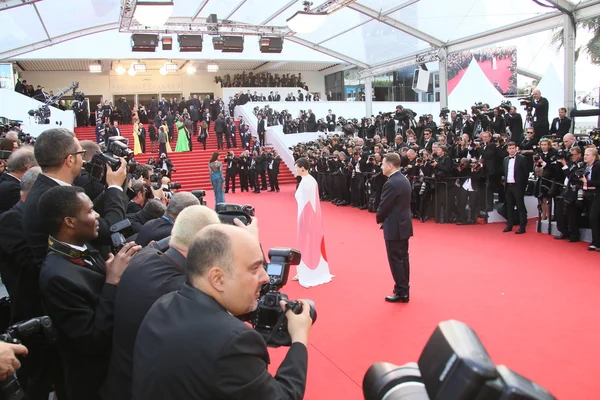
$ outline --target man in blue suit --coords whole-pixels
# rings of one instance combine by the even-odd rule
[[[383,156],[381,171],[388,179],[382,188],[381,199],[376,215],[376,220],[383,230],[388,259],[395,284],[394,289],[394,294],[385,298],[386,302],[395,302],[409,303],[409,277],[410,273],[409,258],[409,240],[413,233],[411,213],[411,186],[406,177],[400,172],[401,162],[400,156],[396,153],[388,153]]]

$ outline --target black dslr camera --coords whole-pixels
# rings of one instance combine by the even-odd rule
[[[191,191],[192,196],[193,195],[200,201],[200,205],[206,206],[207,204],[204,198],[206,195],[206,191],[204,190],[195,190]]]
[[[270,261],[266,267],[267,273],[269,276],[269,282],[262,288],[256,311],[250,321],[254,329],[263,336],[268,347],[291,346],[291,338],[287,328],[287,320],[285,314],[287,310],[291,310],[297,314],[302,313],[302,304],[298,301],[290,301],[287,295],[279,291],[287,283],[290,265],[298,265],[301,260],[301,253],[297,250],[290,248],[273,248],[269,250],[269,257]],[[313,324],[316,320],[317,314],[313,301],[307,300],[310,305],[310,314]],[[282,301],[286,302],[286,311],[282,310],[280,303]]]
[[[236,204],[218,203],[215,210],[219,216],[220,222],[226,224],[235,225],[233,221],[236,218],[240,220],[244,225],[248,225],[252,222],[252,218],[255,214],[255,209],[250,205],[246,205],[244,206]]]
[[[128,146],[128,139],[121,136],[116,136],[109,138],[107,148],[105,152],[96,152],[90,161],[85,163],[84,167],[92,180],[105,184],[106,184],[106,169],[108,164],[113,171],[119,170],[121,164],[120,156],[127,161],[127,173],[134,174],[138,168],[138,163],[132,160],[134,155],[132,150]]]
[[[474,331],[464,323],[452,320],[440,323],[426,344],[417,363],[409,363],[403,366],[397,366],[385,362],[373,364],[367,371],[363,380],[363,397],[368,400],[393,400],[410,399],[414,400],[441,399],[463,400],[490,399],[553,400],[554,396],[537,384],[502,365],[496,366]]]
[[[112,247],[112,250],[114,254],[118,253],[123,247],[127,243],[126,237],[130,236],[134,233],[131,229],[131,223],[129,219],[125,219],[114,224],[110,227]]]
[[[0,336],[0,341],[12,344],[22,344],[23,340],[27,340],[27,338],[40,334],[43,343],[52,344],[56,338],[50,318],[46,316],[42,316],[18,323],[9,327],[5,333]],[[4,381],[0,383],[0,399],[21,400],[26,399],[25,394],[21,387],[16,375],[11,375]]]

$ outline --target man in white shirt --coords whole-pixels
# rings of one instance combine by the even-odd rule
[[[520,227],[514,234],[522,234],[526,232],[527,216],[527,212],[524,201],[525,191],[528,180],[528,172],[525,157],[517,153],[517,145],[513,142],[507,143],[507,150],[510,155],[503,160],[506,199],[507,217],[507,223],[504,232],[511,232],[514,220],[513,216],[515,205],[519,214],[519,221]]]

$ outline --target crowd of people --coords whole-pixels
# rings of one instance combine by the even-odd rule
[[[560,234],[555,237],[573,242],[580,241],[579,228],[591,227],[592,241],[589,250],[600,251],[600,163],[597,158],[600,135],[577,139],[570,133],[571,121],[566,115],[566,109],[560,107],[557,117],[548,123],[548,103],[536,90],[531,101],[534,117],[531,124],[525,125],[516,107],[511,106],[491,108],[486,104],[467,113],[452,111],[441,119],[439,128],[431,115],[416,119],[399,105],[395,113],[362,119],[360,123],[344,123],[327,137],[294,146],[293,151],[295,159],[306,157],[310,163],[310,172],[319,183],[321,199],[343,207],[348,205],[376,212],[385,178],[381,173],[382,156],[390,152],[399,153],[402,163],[401,171],[411,181],[413,217],[423,222],[431,218],[441,223],[472,224],[486,222],[489,212],[496,210],[507,219],[507,232],[518,224],[517,233],[526,233],[527,217],[524,200],[526,193],[537,197],[541,219],[556,220]],[[516,171],[512,160],[516,160],[518,167]]]
[[[269,279],[263,266],[264,258],[258,239],[258,220],[254,217],[248,227],[236,219],[233,226],[221,224],[219,215],[202,204],[204,194],[176,191],[167,197],[164,185],[169,187],[168,172],[157,185],[152,178],[154,168],[140,164],[132,174],[123,158],[117,169],[105,168],[103,181],[95,179],[84,166],[100,148],[94,141],[78,141],[74,133],[62,128],[51,128],[39,135],[34,147],[18,143],[11,151],[0,180],[0,275],[10,297],[9,324],[47,315],[56,334],[55,341],[41,334],[23,340],[23,346],[0,343],[0,379],[3,383],[18,371],[18,379],[27,399],[46,399],[52,391],[61,399],[82,400],[107,399],[191,399],[217,395],[224,398],[303,398],[306,382],[308,336],[312,323],[307,302],[301,314],[288,313],[288,331],[292,341],[287,360],[281,366],[276,379],[267,371],[267,349],[259,334],[242,322],[241,317],[257,307],[258,291]],[[230,164],[227,177],[235,185],[236,164],[240,169],[242,190],[247,190],[246,166],[258,168],[259,161],[245,152],[238,159],[230,152],[224,161]],[[276,177],[272,174],[279,162],[277,155],[259,154],[274,190],[279,191]],[[185,303],[179,314],[163,313],[162,306],[173,301]],[[161,323],[160,338],[153,333],[155,324],[166,315],[176,318],[170,323]],[[15,135],[8,133],[2,142],[15,144]],[[185,392],[176,381],[180,379],[187,381]],[[196,361],[197,354],[204,354],[202,363]],[[166,164],[168,160],[159,159],[156,165]],[[258,175],[266,183],[264,171]],[[115,233],[114,226],[124,226]],[[212,165],[219,164],[215,156]]]
[[[294,88],[296,87],[303,88],[307,85],[302,80],[302,74],[298,72],[298,77],[294,74],[273,74],[269,72],[255,73],[251,72],[247,73],[245,71],[240,74],[235,74],[232,78],[230,74],[215,77],[215,83],[219,84],[223,87],[287,87]]]

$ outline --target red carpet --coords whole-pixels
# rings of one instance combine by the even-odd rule
[[[393,283],[387,262],[382,234],[375,222],[374,214],[348,207],[337,207],[328,202],[321,202],[325,224],[325,237],[330,267],[335,277],[331,283],[306,290],[291,280],[283,290],[293,298],[309,298],[315,301],[318,312],[318,319],[310,334],[307,400],[343,399],[348,400],[362,399],[361,383],[366,370],[373,362],[386,361],[398,364],[415,361],[438,322],[449,319],[459,319],[475,329],[496,364],[504,364],[540,384],[562,399],[591,399],[597,397],[600,348],[596,342],[600,326],[597,311],[600,307],[600,254],[585,251],[587,244],[558,242],[543,234],[537,234],[532,221],[527,234],[518,236],[511,233],[502,233],[503,224],[467,226],[441,225],[431,222],[414,224],[415,234],[410,243],[411,265],[411,302],[407,304],[388,304],[382,299],[391,292]],[[265,251],[276,246],[294,247],[296,242],[296,205],[292,185],[286,185],[281,193],[241,194],[226,194],[227,203],[254,204],[259,221],[261,240]],[[271,369],[273,373],[285,355],[286,349],[273,349]],[[214,206],[214,196],[211,191],[207,195],[209,206]]]
[[[502,90],[506,92],[510,84],[510,79],[511,73],[509,69],[511,62],[509,58],[497,60],[497,69],[493,70],[491,61],[486,61],[478,63],[483,72],[493,85],[497,81]],[[455,77],[448,81],[448,92],[450,95],[462,78],[466,71],[466,69],[462,69]],[[495,107],[497,105],[490,105],[491,107]]]
[[[200,189],[206,190],[212,188],[210,181],[208,170],[208,163],[212,155],[217,149],[217,144],[216,135],[212,129],[212,123],[207,142],[207,151],[202,150],[201,144],[197,142],[197,137],[193,138],[192,152],[171,152],[167,155],[172,161],[177,172],[172,174],[172,182],[180,182],[182,186],[182,190],[190,191]],[[279,184],[296,183],[295,177],[283,161],[280,165]],[[95,127],[79,127],[75,129],[76,136],[81,140],[85,139],[89,140],[96,141],[95,132]],[[151,147],[149,138],[147,133],[146,144],[147,153],[136,155],[137,162],[146,163],[149,157],[158,158],[158,144],[156,144],[155,152],[151,153]],[[119,127],[122,135],[129,139],[131,148],[133,145],[133,125],[120,125]],[[221,155],[220,160],[223,162],[227,149],[219,151]],[[173,150],[175,150],[177,134],[175,134],[174,140],[170,143]],[[243,149],[241,149],[232,149],[237,157]],[[236,182],[239,186],[239,177]],[[239,134],[237,139],[239,142]]]

